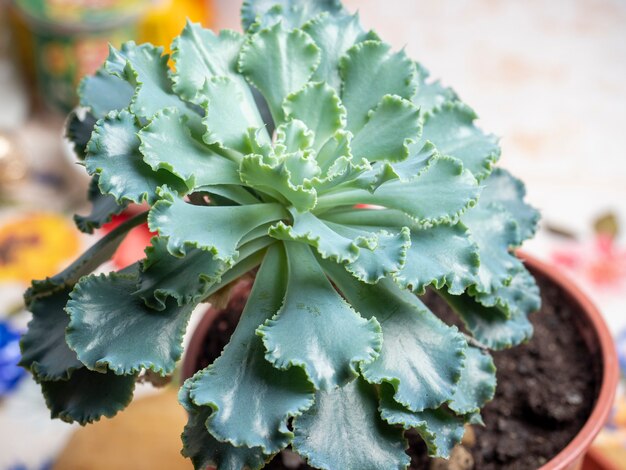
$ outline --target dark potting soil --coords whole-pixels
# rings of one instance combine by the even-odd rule
[[[486,427],[474,426],[475,443],[469,448],[476,470],[536,470],[553,457],[569,443],[586,422],[597,396],[601,373],[601,364],[595,363],[576,327],[580,312],[564,300],[561,290],[553,283],[541,277],[536,277],[542,292],[542,309],[530,316],[534,329],[534,335],[529,343],[512,349],[493,353],[497,369],[498,386],[495,399],[481,411]],[[214,327],[209,330],[204,345],[204,352],[197,365],[198,369],[205,367],[218,356],[233,332],[246,299],[238,295],[217,318]],[[408,433],[410,447],[407,452],[411,457],[411,470],[427,470],[435,467],[426,454],[425,446],[417,434]],[[459,325],[458,319],[443,300],[433,293],[429,293],[422,299],[438,315],[447,322]],[[276,457],[266,468],[276,470],[308,470],[313,468],[303,463],[294,465],[295,454],[288,453]]]

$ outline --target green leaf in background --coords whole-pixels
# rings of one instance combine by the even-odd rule
[[[418,108],[408,101],[396,96],[386,95],[377,106],[368,116],[367,121],[351,142],[352,154],[359,158],[365,158],[371,162],[382,160],[394,162],[406,159],[409,155],[408,144],[411,140],[417,141],[421,131]]]
[[[258,328],[257,333],[262,337],[266,352],[266,359],[279,369],[288,369],[294,366],[303,367],[317,389],[329,390],[356,378],[358,364],[370,362],[376,358],[381,346],[380,326],[374,317],[366,321],[346,303],[329,282],[308,246],[294,242],[285,242],[289,267],[287,289],[283,305],[276,315]]]
[[[312,77],[313,81],[326,83],[338,92],[341,90],[341,78],[339,72],[339,66],[340,60],[353,45],[368,40],[375,40],[379,38],[372,32],[365,32],[360,25],[358,14],[354,15],[343,15],[321,14],[304,24],[302,29],[311,36],[320,49],[321,58],[319,66]]]
[[[345,127],[346,113],[335,90],[323,82],[308,84],[298,91],[288,96],[283,105],[284,114],[288,118],[300,120],[315,134],[315,149],[321,148],[324,143],[334,136],[335,132]]]
[[[287,31],[283,26],[281,22],[271,28],[263,30],[251,36],[241,49],[239,60],[239,69],[253,85],[260,91],[267,101],[274,120],[277,124],[284,122],[284,114],[282,108],[283,101],[287,96],[303,87],[316,69],[319,62],[319,49],[307,34],[299,30]]]
[[[143,300],[132,294],[136,291],[137,275],[112,273],[108,275],[91,276],[81,279],[70,296],[66,309],[70,317],[70,322],[67,329],[67,343],[77,354],[80,361],[90,369],[102,372],[109,370],[117,374],[130,375],[147,368],[162,376],[171,374],[182,353],[182,339],[190,315],[195,304],[191,303],[179,308],[172,298],[160,312],[146,306]],[[151,341],[145,340],[148,334]]]
[[[103,373],[92,371],[85,368],[81,368],[72,372],[69,380],[55,381],[45,381],[41,383],[42,391],[53,418],[58,418],[66,422],[77,422],[83,425],[97,421],[102,417],[111,418],[131,403],[136,380],[136,375],[117,375],[110,371]]]
[[[407,57],[403,51],[392,53],[389,45],[378,41],[369,40],[360,43],[351,48],[341,60],[339,68],[343,84],[342,85],[341,99],[348,112],[347,124],[349,130],[356,134],[367,122],[369,112],[377,106],[385,95],[397,95],[402,98],[409,99],[414,95],[417,86],[415,65]]]
[[[327,272],[349,302],[366,318],[376,318],[382,329],[383,344],[379,356],[372,362],[360,365],[363,376],[368,382],[375,384],[387,382],[393,386],[395,391],[394,399],[414,411],[421,411],[428,408],[436,408],[446,402],[454,391],[462,370],[467,344],[462,334],[454,327],[450,327],[437,318],[417,297],[397,287],[392,281],[384,279],[373,285],[362,283],[348,277],[335,266],[325,265]]]
[[[172,108],[157,112],[151,122],[145,127],[139,131],[138,136],[141,143],[139,150],[143,156],[143,161],[156,173],[169,173],[183,180],[189,190],[203,186],[218,184],[241,184],[235,163],[218,155],[204,143],[199,135],[194,136],[186,125],[186,119],[180,115],[176,109]]]
[[[210,251],[219,259],[225,261],[232,261],[237,255],[237,247],[241,239],[252,230],[261,225],[281,219],[287,215],[281,205],[274,203],[239,206],[204,207],[191,205],[167,192],[163,192],[161,200],[152,207],[148,219],[149,226],[151,231],[158,231],[160,235],[168,238],[168,251],[175,256],[184,256],[190,247],[198,248]]]
[[[451,294],[458,295],[464,292],[467,288],[475,283],[478,272],[479,264],[478,249],[469,236],[467,228],[459,222],[455,225],[443,224],[428,228],[416,228],[411,231],[411,243],[406,255],[406,262],[403,269],[395,276],[396,281],[401,287],[410,289],[420,295],[424,293],[427,286],[432,285],[441,290],[445,285]]]
[[[453,448],[462,441],[464,433],[464,420],[443,408],[429,409],[418,412],[411,411],[393,400],[393,389],[388,385],[383,385],[380,390],[381,399],[380,404],[381,418],[392,425],[398,425],[406,429],[415,429],[423,439],[427,447],[429,456],[434,457],[449,458]]]
[[[491,171],[492,166],[498,159],[501,153],[496,136],[485,134],[472,123],[478,118],[472,109],[460,102],[447,102],[424,116],[424,123],[422,139],[433,143],[440,153],[460,159],[463,163],[464,167],[470,170],[479,181],[485,178]]]
[[[73,144],[73,149],[76,156],[79,160],[83,160],[86,155],[86,148],[97,120],[90,112],[81,113],[80,110],[74,110],[69,115],[66,122],[65,133],[66,138]]]
[[[410,459],[404,451],[407,445],[402,436],[402,431],[382,421],[377,410],[378,402],[375,387],[358,378],[341,387],[317,393],[314,406],[293,421],[295,437],[292,445],[295,451],[306,459],[311,466],[324,470],[345,469],[392,470],[403,470],[409,465]]]
[[[454,394],[449,404],[450,409],[459,415],[463,415],[480,412],[481,408],[494,397],[496,388],[496,370],[494,362],[491,356],[477,348],[470,346],[465,352],[466,357],[464,366]]]
[[[293,437],[287,426],[288,419],[301,413],[313,405],[314,389],[302,369],[297,367],[286,370],[277,369],[264,359],[265,351],[261,338],[254,333],[258,326],[273,316],[280,308],[283,301],[287,269],[286,258],[282,247],[274,246],[268,253],[260,269],[248,302],[229,344],[214,363],[190,379],[189,396],[195,405],[210,407],[213,411],[206,423],[208,431],[219,440],[238,446],[260,447],[265,454],[275,453],[287,446]]]
[[[179,401],[188,413],[188,421],[182,434],[183,447],[182,454],[191,459],[195,468],[202,469],[213,466],[223,470],[240,470],[244,468],[252,470],[260,470],[271,457],[264,455],[261,448],[236,447],[226,442],[220,442],[208,432],[205,424],[211,415],[212,409],[208,407],[198,407],[191,400],[189,396],[191,384],[191,380],[187,380],[179,392]]]
[[[156,189],[165,185],[182,190],[183,182],[173,174],[165,170],[154,171],[149,165],[144,162],[140,149],[140,141],[137,134],[141,128],[134,116],[126,111],[110,113],[96,125],[93,136],[88,145],[85,165],[89,174],[99,176],[98,185],[102,194],[111,194],[119,203],[130,202],[140,203],[144,201],[152,204],[157,198]]]

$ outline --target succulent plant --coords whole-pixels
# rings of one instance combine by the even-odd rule
[[[128,43],[112,51],[101,69],[80,84],[82,109],[70,115],[67,132],[93,181],[88,195],[94,206],[90,215],[75,218],[80,229],[91,232],[132,203],[145,204],[149,209],[110,232],[61,274],[33,284],[24,297],[34,317],[22,341],[23,363],[39,382],[54,417],[83,424],[116,414],[130,403],[139,374],[171,375],[182,353],[182,339],[194,308],[260,265],[249,298],[232,339],[214,363],[183,383],[179,398],[190,418],[183,434],[184,452],[199,469],[212,464],[220,469],[259,468],[288,445],[313,467],[324,469],[388,469],[408,466],[404,430],[417,429],[432,456],[447,456],[463,435],[465,423],[481,423],[480,408],[495,395],[495,367],[487,350],[507,348],[527,340],[533,331],[527,315],[539,306],[538,286],[512,250],[534,234],[539,214],[524,202],[524,186],[506,171],[492,168],[500,154],[497,139],[476,127],[476,115],[453,91],[430,79],[424,68],[368,31],[335,0],[247,0],[242,11],[244,35],[229,30],[216,34],[190,22],[174,42],[172,58],[153,45]],[[142,262],[110,274],[90,274],[109,258],[131,228],[146,221],[156,235]],[[459,314],[466,332],[444,323],[419,299],[428,289],[436,291]]]

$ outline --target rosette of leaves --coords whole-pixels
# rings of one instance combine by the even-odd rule
[[[114,415],[129,403],[139,374],[171,375],[182,352],[181,341],[193,308],[259,266],[252,291],[232,339],[215,362],[185,382],[179,396],[190,418],[183,434],[184,452],[199,469],[211,465],[221,469],[260,468],[287,445],[320,469],[388,469],[408,466],[404,430],[417,429],[432,456],[446,457],[462,437],[465,423],[480,423],[480,408],[494,396],[495,368],[487,350],[510,347],[528,339],[532,331],[527,315],[538,307],[538,287],[512,250],[533,234],[538,216],[523,200],[524,186],[506,171],[492,168],[500,153],[497,140],[475,126],[475,113],[451,90],[429,80],[424,68],[368,31],[336,1],[262,0],[246,2],[242,11],[245,34],[225,30],[218,34],[189,23],[174,43],[171,59],[154,46],[129,43],[112,51],[102,69],[81,83],[82,111],[70,116],[68,133],[93,180],[89,195],[94,210],[76,221],[88,233],[131,203],[143,203],[150,209],[112,231],[58,276],[34,283],[25,296],[34,317],[22,341],[23,363],[39,382],[54,417],[83,424]],[[118,273],[90,274],[111,256],[128,231],[146,220],[156,235],[143,261]],[[464,322],[466,333],[439,320],[418,297],[432,288],[450,304]]]

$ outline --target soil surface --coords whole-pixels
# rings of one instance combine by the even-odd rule
[[[456,469],[497,470],[536,470],[566,446],[582,427],[589,416],[598,392],[601,364],[595,363],[575,325],[581,314],[564,300],[558,287],[545,279],[537,277],[542,293],[542,309],[530,317],[534,327],[534,335],[529,343],[512,349],[493,353],[497,369],[498,386],[495,399],[484,408],[482,414],[486,427],[475,426],[471,446],[461,449],[466,456],[464,465],[459,467],[427,458],[425,445],[415,433],[407,433],[412,470]],[[204,367],[217,357],[232,334],[246,299],[238,295],[216,319],[216,327],[210,330],[204,343],[204,354],[199,360],[198,369]],[[277,456],[266,468],[271,469],[307,470],[312,468],[303,463],[296,454],[286,451]],[[435,294],[429,293],[422,299],[438,315],[449,323],[460,324],[446,303]]]

